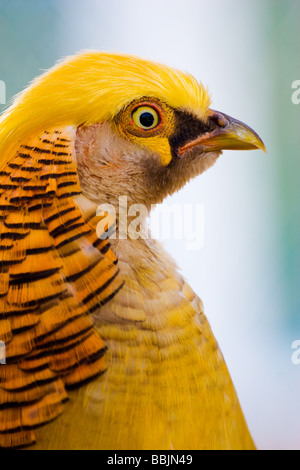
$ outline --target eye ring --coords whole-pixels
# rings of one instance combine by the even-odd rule
[[[153,107],[145,105],[141,105],[133,110],[132,115],[132,119],[135,125],[140,129],[147,131],[152,130],[159,126],[161,119],[159,112]]]

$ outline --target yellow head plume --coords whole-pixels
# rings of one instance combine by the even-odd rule
[[[210,104],[209,95],[202,85],[192,76],[169,67],[127,55],[96,52],[86,52],[63,61],[35,80],[27,89],[17,96],[14,103],[0,118],[0,162],[5,162],[13,154],[24,139],[56,126],[92,124],[110,120],[125,106],[134,100],[144,96],[153,96],[167,103],[174,108],[183,108],[191,111],[200,117],[204,116]]]

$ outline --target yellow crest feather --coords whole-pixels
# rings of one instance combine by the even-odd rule
[[[93,124],[112,119],[120,110],[134,100],[144,96],[152,96],[164,101],[174,108],[181,108],[191,111],[200,117],[204,116],[210,104],[210,100],[207,90],[192,76],[169,67],[135,57],[121,54],[104,53],[94,51],[83,53],[69,58],[59,63],[34,81],[30,86],[17,96],[13,104],[0,118],[0,158],[3,163],[13,154],[24,139],[37,134],[55,126]]]

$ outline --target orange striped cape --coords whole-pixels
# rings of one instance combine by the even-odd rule
[[[105,371],[105,345],[95,328],[90,314],[114,296],[123,285],[119,278],[116,257],[110,249],[108,240],[100,240],[96,233],[96,227],[100,219],[96,215],[96,205],[87,200],[81,193],[74,154],[74,131],[70,128],[62,128],[46,132],[42,135],[23,142],[18,151],[7,163],[0,175],[0,337],[6,346],[6,365],[0,365],[0,448],[27,446],[35,441],[35,428],[52,420],[62,413],[64,401],[68,398],[67,389],[84,383]],[[104,228],[108,232],[115,230],[114,220]]]

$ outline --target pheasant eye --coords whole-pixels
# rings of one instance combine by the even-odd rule
[[[136,126],[144,130],[149,130],[153,129],[159,125],[160,121],[160,117],[157,111],[153,108],[146,106],[141,106],[133,111],[132,116],[132,118]]]

